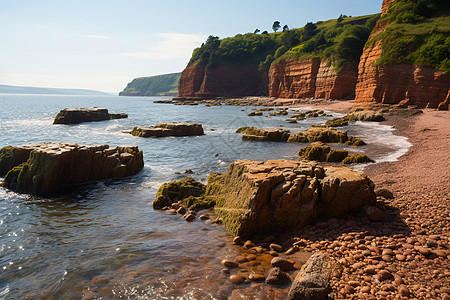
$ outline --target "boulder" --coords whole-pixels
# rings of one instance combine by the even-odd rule
[[[279,160],[270,160],[266,162],[242,160],[231,163],[226,173],[222,175],[216,174],[209,176],[205,197],[214,197],[216,202],[215,211],[222,220],[224,225],[231,234],[246,238],[259,234],[266,234],[301,228],[319,218],[326,218],[337,217],[349,211],[361,208],[376,201],[373,182],[362,172],[352,170],[346,167],[323,167],[314,162]]]
[[[340,127],[348,125],[349,122],[361,121],[365,121],[380,122],[385,120],[385,119],[382,113],[378,111],[368,110],[365,110],[361,111],[356,111],[342,117],[335,118],[331,120],[326,121],[325,125],[327,126],[334,127]]]
[[[305,147],[300,149],[299,152],[300,159],[307,160],[311,160],[329,162],[340,162],[348,156],[348,151],[344,150],[339,150],[331,149],[331,147],[321,142],[315,142]]]
[[[123,113],[113,114],[108,113],[108,109],[95,107],[91,107],[89,108],[66,108],[60,111],[55,117],[53,124],[76,124],[84,122],[88,122],[108,120],[113,119],[127,118],[129,116]]]
[[[340,276],[342,269],[340,265],[333,259],[329,257],[324,253],[317,252],[311,256],[299,272],[293,282],[289,291],[287,299],[290,300],[324,300],[328,299],[328,295],[331,291],[331,286],[330,281],[333,276]]]
[[[354,154],[345,158],[342,162],[344,164],[363,163],[373,163],[374,161],[365,155],[363,154]]]
[[[75,144],[46,142],[46,143],[14,147],[8,146],[0,149],[0,176],[5,175],[2,186],[21,192],[36,194],[46,194],[68,186],[86,182],[111,178],[120,178],[136,174],[143,168],[143,153],[136,147],[117,147],[110,149],[108,145],[92,145],[84,146]]]
[[[170,205],[174,203],[188,199],[188,204],[183,206],[187,207],[194,205],[195,198],[187,198],[192,197],[198,197],[202,196],[205,192],[205,185],[197,181],[190,177],[188,177],[181,180],[167,183],[164,183],[159,189],[157,193],[156,198],[153,202],[153,208],[162,208]]]
[[[147,127],[134,127],[130,133],[135,136],[142,137],[167,137],[172,136],[176,137],[189,136],[195,136],[204,135],[204,131],[201,124],[195,123],[188,123],[172,122],[167,123],[159,123],[153,126]]]

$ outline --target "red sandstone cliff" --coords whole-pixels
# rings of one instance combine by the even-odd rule
[[[246,65],[242,66],[222,65],[212,68],[206,68],[198,64],[194,64],[186,68],[182,73],[178,87],[179,97],[199,97],[204,98],[221,96],[228,97],[254,96],[263,95],[267,95],[267,75],[261,74],[256,65]]]
[[[317,59],[280,61],[271,65],[269,72],[269,94],[271,97],[288,98],[328,98],[339,99],[348,97],[353,95],[356,82],[357,74],[356,67],[347,66],[337,73],[334,69],[331,62],[326,60],[322,61]]]
[[[380,58],[383,48],[383,41],[380,40],[365,47],[359,63],[358,72],[358,78],[355,92],[356,96],[355,98],[356,102],[377,102],[389,104],[396,104],[402,101],[406,103],[423,107],[448,109],[450,102],[450,76],[432,68],[409,65],[393,65],[391,64],[379,65],[374,64]],[[369,40],[387,27],[387,23],[378,22]],[[396,0],[384,0],[382,6],[381,12],[385,15],[389,6]]]

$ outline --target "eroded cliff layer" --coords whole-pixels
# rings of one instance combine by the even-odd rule
[[[358,69],[358,77],[355,92],[355,98],[356,102],[376,102],[388,104],[397,104],[403,101],[405,104],[416,105],[420,107],[438,108],[448,110],[450,102],[450,75],[430,67],[426,67],[409,64],[380,64],[378,60],[382,57],[383,51],[388,50],[383,48],[383,39],[379,39],[367,44],[363,50]],[[376,36],[384,31],[390,24],[382,19],[377,24],[369,39],[376,38]],[[384,0],[381,9],[382,15],[388,14],[388,8],[396,0]]]
[[[334,68],[331,61],[316,59],[300,60],[291,59],[286,61],[282,60],[271,65],[269,72],[269,91],[271,97],[286,98],[313,98],[342,99],[353,95],[357,77],[357,72],[356,68],[348,65],[338,72]]]
[[[195,97],[206,98],[222,96],[225,97],[235,97],[250,96],[267,95],[267,77],[259,71],[257,65],[220,65],[216,67],[211,67],[207,68],[199,64],[195,64],[187,67],[182,73],[179,84],[178,93],[178,97]]]

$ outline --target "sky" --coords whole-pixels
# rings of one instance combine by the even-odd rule
[[[381,7],[382,0],[285,0],[281,1],[223,0],[126,0],[0,0],[0,84],[24,86],[92,89],[116,94],[124,88],[133,78],[178,72],[182,71],[188,62],[193,50],[204,42],[210,34],[222,38],[252,32],[256,29],[271,31],[272,23],[279,20],[282,26],[287,25],[291,28],[303,27],[307,22],[314,22],[336,18],[341,14],[356,16],[378,13]]]

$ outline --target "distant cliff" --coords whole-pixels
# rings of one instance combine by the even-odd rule
[[[119,93],[119,96],[176,96],[178,92],[178,85],[181,73],[170,73],[172,74],[167,74],[155,76],[137,78],[130,82],[123,91]]]
[[[365,47],[359,63],[358,78],[355,93],[357,102],[377,102],[389,104],[395,104],[401,102],[422,107],[448,109],[450,102],[450,34],[450,3],[437,0],[416,1],[396,0],[384,0],[382,7],[382,17],[378,22]]]
[[[380,14],[358,17],[349,17],[341,15],[338,19],[308,23],[302,28],[267,34],[258,34],[250,33],[222,39],[212,36],[200,47],[194,50],[191,60],[182,74],[178,89],[180,97],[197,97],[204,98],[221,96],[232,97],[267,95],[280,98],[315,98],[354,99],[358,102],[379,102],[389,104],[403,103],[423,107],[447,109],[450,103],[450,14],[450,2],[441,0],[383,0]]]

